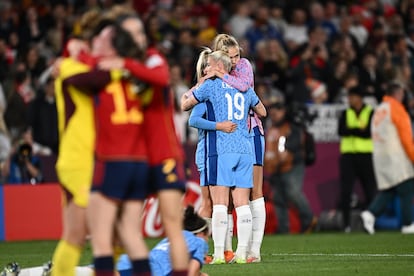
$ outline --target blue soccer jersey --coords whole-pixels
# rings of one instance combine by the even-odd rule
[[[255,106],[259,103],[259,99],[252,88],[243,93],[222,81],[220,78],[206,80],[199,88],[194,91],[194,96],[200,103],[208,100],[211,104],[206,101],[207,108],[208,120],[219,122],[222,121],[231,121],[237,124],[237,130],[231,133],[220,132],[215,132],[216,138],[210,136],[208,139],[216,139],[216,145],[214,149],[214,143],[209,143],[208,152],[209,156],[231,153],[248,154],[252,154],[252,148],[249,139],[250,135],[248,129],[247,123],[249,109]]]
[[[163,276],[171,275],[172,269],[172,265],[170,257],[170,244],[167,238],[163,238],[149,253],[149,258],[151,269],[152,275]],[[208,243],[203,239],[199,237],[188,231],[183,230],[183,234],[185,239],[189,254],[191,259],[194,259],[200,262],[200,266],[201,268],[204,262],[204,257],[208,252]],[[126,254],[120,256],[117,266],[117,268],[120,272],[131,269],[131,264]]]
[[[205,169],[206,155],[206,131],[210,130],[211,131],[215,131],[216,123],[215,121],[209,121],[205,119],[207,112],[207,107],[205,103],[200,103],[195,105],[192,110],[189,119],[189,124],[190,126],[198,129],[198,141],[195,156],[195,162],[198,170],[200,171]]]

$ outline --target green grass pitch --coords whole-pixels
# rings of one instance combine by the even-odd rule
[[[414,235],[404,235],[396,231],[381,231],[371,236],[361,232],[348,234],[342,233],[316,233],[304,235],[267,235],[264,239],[262,249],[262,262],[255,264],[241,264],[205,265],[202,270],[211,276],[218,275],[252,275],[256,276],[291,275],[384,275],[414,275]],[[15,261],[19,263],[22,268],[41,265],[49,260],[56,245],[56,241],[32,241],[28,242],[0,242],[0,266],[5,266],[8,262]],[[81,266],[91,263],[91,249],[87,247],[82,257]],[[159,239],[147,239],[148,246],[152,247]],[[210,241],[210,252],[212,252],[212,245]]]

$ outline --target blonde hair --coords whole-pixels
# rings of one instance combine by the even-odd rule
[[[213,51],[222,50],[227,52],[229,47],[235,47],[239,49],[239,51],[241,50],[240,46],[236,39],[232,36],[227,34],[219,34],[214,38],[212,46]]]
[[[232,65],[231,60],[227,52],[226,52],[222,50],[218,50],[213,52],[208,56],[210,57],[217,62],[220,61],[222,62],[226,71],[226,72],[230,72]]]
[[[210,53],[211,55],[212,51],[211,49],[207,47],[203,47],[203,50],[200,52],[199,57],[197,61],[196,68],[196,73],[197,81],[198,81],[205,75],[204,72],[204,71],[207,66],[207,59]]]

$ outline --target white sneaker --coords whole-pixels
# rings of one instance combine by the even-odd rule
[[[414,234],[414,223],[410,224],[412,225],[404,226],[402,226],[401,230],[402,234]]]
[[[360,214],[360,218],[361,217],[364,229],[370,234],[374,234],[375,232],[374,226],[375,224],[375,218],[373,214],[369,211],[364,211]]]

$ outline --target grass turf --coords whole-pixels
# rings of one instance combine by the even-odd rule
[[[255,264],[241,264],[205,265],[202,270],[211,276],[218,275],[253,275],[257,276],[290,275],[396,275],[414,275],[414,235],[403,235],[398,232],[380,232],[372,236],[360,232],[351,234],[337,233],[316,233],[305,235],[267,235],[264,239],[262,249],[262,262]],[[22,268],[41,265],[50,259],[57,241],[31,241],[27,242],[0,242],[0,265],[3,266],[12,261],[18,262]],[[85,265],[91,263],[91,249],[87,247],[81,259],[81,264]],[[159,239],[147,239],[148,246],[152,247]],[[210,251],[212,251],[212,243],[210,243]]]

